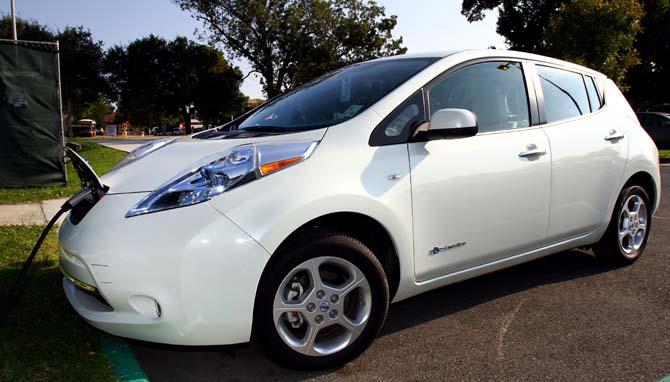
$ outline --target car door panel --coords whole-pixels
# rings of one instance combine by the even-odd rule
[[[415,273],[418,281],[422,281],[500,259],[541,246],[545,238],[548,215],[551,155],[547,138],[540,128],[481,135],[464,139],[442,140],[409,144],[414,224]],[[521,157],[531,143],[547,154],[531,157]],[[434,247],[442,249],[434,254]]]

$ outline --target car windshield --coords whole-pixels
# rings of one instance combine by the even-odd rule
[[[307,130],[331,126],[352,118],[373,104],[420,71],[438,59],[435,58],[408,58],[379,61],[374,61],[356,64],[334,71],[275,99],[259,109],[240,124],[238,129],[249,131],[267,131],[278,132]]]

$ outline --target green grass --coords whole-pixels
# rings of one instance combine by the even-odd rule
[[[57,242],[55,229],[49,235],[38,255],[14,307],[0,327],[0,381],[115,381],[113,369],[100,349],[100,332],[86,324],[67,303],[61,284],[62,280],[58,268]],[[4,298],[18,273],[22,264],[44,226],[2,226],[0,230],[0,298]]]
[[[67,186],[51,186],[39,188],[0,188],[0,204],[10,204],[31,202],[50,199],[55,199],[68,197],[76,193],[80,188],[80,181],[71,163],[67,163],[66,169],[68,176],[68,181]],[[125,152],[109,148],[93,143],[81,140],[82,149],[79,152],[91,165],[99,176],[111,170],[113,166],[125,156]]]
[[[664,158],[670,158],[670,150],[659,150],[659,157]]]

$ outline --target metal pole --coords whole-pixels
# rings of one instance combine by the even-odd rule
[[[61,73],[60,68],[60,48],[59,41],[56,41],[56,57],[57,79],[57,85],[59,108],[60,130],[61,145],[63,156],[62,154],[63,172],[64,170],[66,185],[68,177],[67,174],[67,170],[65,158],[65,134],[62,101]]]
[[[12,28],[12,34],[14,42],[15,41],[17,41],[17,30],[16,25],[15,6],[15,0],[11,0],[11,8]]]

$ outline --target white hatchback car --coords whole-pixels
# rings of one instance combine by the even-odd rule
[[[381,331],[391,302],[397,302],[426,291],[571,248],[591,246],[597,256],[621,264],[633,263],[643,253],[660,195],[658,152],[617,87],[601,73],[573,64],[531,54],[496,50],[467,51],[395,57],[361,63],[337,70],[269,102],[228,125],[183,139],[155,141],[133,152],[102,180],[107,194],[75,208],[59,230],[64,289],[71,304],[91,325],[119,336],[179,345],[220,345],[254,341],[263,352],[281,365],[301,369],[326,368],[347,362],[362,352]]]

